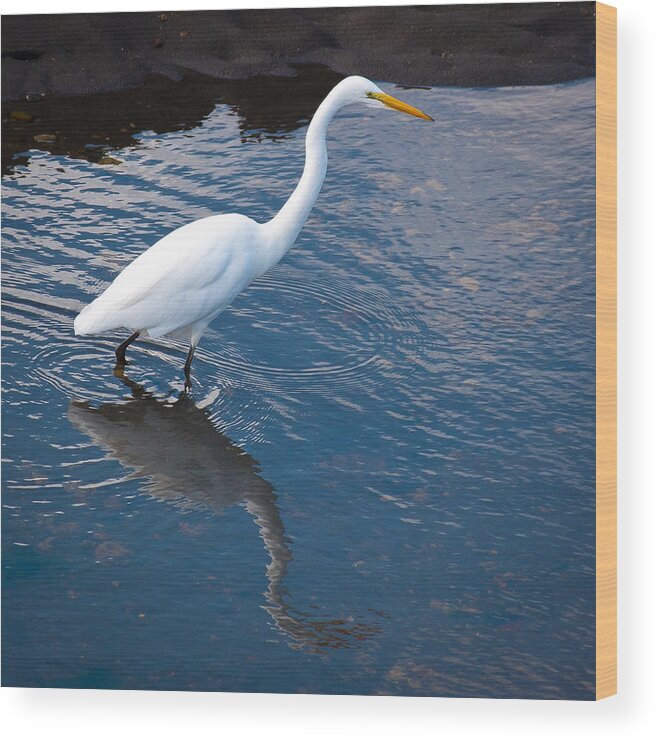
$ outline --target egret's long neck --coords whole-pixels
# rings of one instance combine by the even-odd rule
[[[330,94],[320,105],[312,120],[307,132],[305,145],[306,155],[303,173],[298,185],[277,215],[266,225],[271,234],[272,248],[278,261],[293,244],[308,217],[321,189],[325,177],[327,165],[326,134],[328,125],[341,105],[338,96]]]

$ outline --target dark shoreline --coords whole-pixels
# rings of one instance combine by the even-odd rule
[[[130,145],[134,132],[146,129],[162,132],[196,125],[220,101],[230,103],[240,116],[243,132],[283,133],[305,123],[329,88],[342,76],[355,74],[407,86],[453,86],[476,87],[550,84],[595,76],[595,6],[594,2],[450,6],[427,6],[41,15],[2,16],[3,173],[7,171],[15,154],[33,148],[99,160],[108,148]]]

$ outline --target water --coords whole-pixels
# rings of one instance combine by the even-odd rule
[[[112,376],[113,349],[125,335],[78,339],[71,334],[74,315],[131,259],[171,229],[211,213],[238,210],[260,220],[271,216],[290,192],[302,168],[304,126],[247,138],[236,110],[220,102],[197,128],[164,134],[141,132],[137,145],[113,153],[123,164],[113,167],[36,151],[3,178],[3,682],[7,685],[591,699],[594,695],[594,521],[595,323],[594,80],[537,88],[402,90],[398,95],[435,116],[434,124],[368,109],[344,111],[331,125],[328,178],[307,226],[284,261],[247,290],[206,332],[196,355],[192,396],[183,394],[184,345],[171,341],[138,341],[131,349],[127,380]]]

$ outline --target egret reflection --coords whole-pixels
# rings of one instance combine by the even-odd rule
[[[72,425],[124,467],[133,471],[132,477],[142,479],[141,493],[184,510],[204,510],[217,513],[234,504],[242,504],[253,518],[270,559],[266,569],[268,586],[263,607],[273,619],[277,628],[291,638],[290,646],[316,652],[331,648],[354,647],[360,641],[379,631],[378,627],[341,619],[321,619],[293,607],[283,582],[289,565],[293,558],[273,486],[260,475],[257,461],[218,430],[204,410],[195,405],[191,396],[184,394],[175,399],[158,398],[124,375],[121,380],[132,390],[132,400],[120,403],[105,403],[95,408],[87,402],[70,401],[67,415]]]

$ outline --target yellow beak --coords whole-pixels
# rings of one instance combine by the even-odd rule
[[[433,121],[434,119],[422,111],[387,94],[383,93],[376,93],[370,92],[367,96],[378,100],[390,108],[412,115],[424,120]]]

